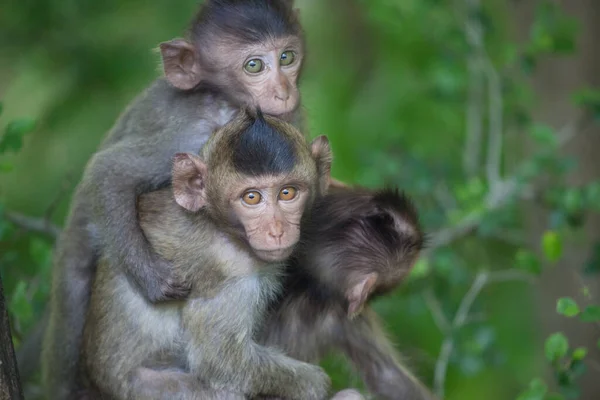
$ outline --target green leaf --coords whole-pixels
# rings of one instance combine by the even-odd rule
[[[600,306],[589,306],[581,313],[580,318],[583,322],[596,322],[600,321]]]
[[[541,274],[541,264],[537,256],[532,252],[525,249],[519,249],[516,254],[515,259],[517,269],[518,268],[534,274]]]
[[[563,297],[558,300],[557,305],[557,311],[558,313],[568,317],[573,317],[579,314],[580,310],[576,302],[572,298],[568,297]]]
[[[573,97],[576,105],[580,107],[584,107],[591,111],[596,119],[600,118],[600,91],[588,88],[586,88],[575,93]]]
[[[574,350],[572,358],[575,360],[582,360],[587,354],[587,348],[583,347],[579,347]]]
[[[4,103],[0,102],[0,115],[2,115],[3,109],[3,104]]]
[[[409,275],[409,279],[417,279],[422,278],[428,275],[431,270],[431,266],[426,258],[421,258],[416,262]]]
[[[45,265],[51,263],[52,253],[52,248],[49,244],[44,241],[37,238],[33,238],[30,243],[29,249],[29,253],[34,262],[39,265]]]
[[[559,260],[562,254],[562,244],[561,239],[559,235],[556,231],[546,231],[542,238],[542,248],[545,255],[548,260],[552,262],[555,262]]]
[[[549,361],[553,362],[558,360],[566,355],[569,347],[567,338],[562,333],[558,332],[553,334],[546,340],[545,345],[545,352],[546,356]]]
[[[594,243],[594,247],[590,258],[586,263],[584,269],[584,273],[587,275],[597,275],[600,271],[600,242]]]
[[[565,399],[563,395],[555,393],[554,393],[547,395],[545,398],[545,400],[563,400]]]
[[[20,150],[23,144],[23,136],[32,131],[35,127],[35,121],[32,119],[21,119],[10,122],[6,128],[4,136],[0,140],[0,153],[4,153],[10,151],[16,152]]]
[[[544,396],[546,395],[547,391],[547,385],[540,379],[538,378],[533,380],[530,384],[528,389],[520,394],[516,400],[544,400]]]
[[[558,141],[557,136],[554,129],[546,125],[537,124],[532,127],[530,133],[534,140],[541,144],[550,146],[554,147],[558,145]]]
[[[581,290],[582,295],[588,299],[591,299],[592,296],[589,287],[585,286],[583,286]]]
[[[567,212],[571,213],[580,211],[584,206],[584,200],[585,202],[583,191],[578,189],[570,189],[565,191],[563,201],[563,205]]]

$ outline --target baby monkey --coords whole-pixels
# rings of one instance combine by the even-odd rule
[[[399,399],[422,400],[435,398],[401,363],[393,346],[386,337],[374,312],[366,304],[370,299],[393,290],[410,271],[424,245],[424,235],[420,227],[417,211],[409,199],[396,190],[369,191],[365,189],[331,188],[330,193],[317,200],[303,222],[301,241],[287,270],[288,274],[282,294],[272,306],[273,310],[262,332],[262,343],[282,348],[292,357],[309,362],[318,362],[324,354],[334,349],[341,350],[352,362],[371,392],[379,398],[388,400]]]
[[[309,147],[303,135],[290,125],[273,117],[242,115],[214,133],[198,157],[188,153],[176,154],[173,165],[172,187],[142,195],[138,205],[142,229],[156,252],[173,264],[174,271],[185,281],[190,282],[192,291],[188,300],[156,305],[150,303],[122,269],[109,258],[101,259],[95,279],[83,343],[84,381],[108,398],[120,400],[141,399],[209,400],[240,399],[261,394],[293,400],[323,400],[328,392],[329,378],[320,367],[293,359],[274,349],[255,343],[254,336],[270,303],[280,291],[284,261],[289,257],[300,237],[300,223],[304,210],[311,205],[319,191],[327,189],[331,159],[328,141],[324,136],[315,139]]]
[[[186,39],[176,39],[159,45],[164,75],[138,96],[119,118],[98,151],[89,162],[72,201],[70,212],[55,253],[49,320],[42,357],[42,373],[45,392],[54,400],[67,399],[77,388],[75,380],[82,334],[93,279],[99,255],[108,259],[110,265],[124,271],[145,298],[152,303],[185,299],[190,289],[186,281],[181,279],[169,262],[154,252],[140,228],[136,203],[138,196],[165,186],[171,178],[171,160],[177,152],[198,153],[213,131],[230,121],[240,107],[259,107],[266,113],[296,123],[300,122],[300,98],[297,83],[302,67],[304,38],[298,15],[291,0],[205,0],[191,25]]]

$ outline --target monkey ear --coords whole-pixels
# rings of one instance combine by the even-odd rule
[[[162,59],[164,72],[167,79],[174,87],[184,90],[188,90],[192,89],[199,84],[201,80],[201,76],[199,64],[194,45],[182,39],[176,39],[166,42],[159,44]]]
[[[317,164],[319,179],[319,190],[321,195],[326,194],[330,184],[331,176],[331,167],[333,156],[328,138],[324,135],[320,135],[311,142],[311,153]]]
[[[349,304],[348,307],[348,315],[351,319],[358,315],[362,310],[372,291],[378,277],[378,273],[370,273],[363,278],[359,283],[355,285],[346,292],[346,296]]]
[[[205,182],[207,175],[207,168],[197,155],[186,153],[177,153],[174,157],[172,173],[172,184],[174,196],[177,203],[188,211],[196,212],[207,204],[205,186]]]

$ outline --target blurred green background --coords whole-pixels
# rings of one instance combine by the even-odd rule
[[[297,0],[307,36],[308,57],[301,87],[311,135],[328,134],[335,152],[334,177],[367,186],[398,185],[415,199],[432,244],[403,288],[374,304],[395,343],[414,372],[445,399],[600,399],[600,310],[598,306],[600,259],[600,134],[595,123],[600,115],[600,57],[595,40],[600,37],[600,3],[593,0],[564,1],[548,0]],[[156,44],[182,35],[199,2],[195,0],[59,0],[24,0],[0,6],[0,181],[0,267],[17,349],[41,316],[48,296],[53,237],[30,225],[34,217],[46,231],[50,223],[62,226],[74,188],[88,159],[127,104],[160,73]],[[362,385],[343,360],[333,356],[325,362],[337,388]],[[39,395],[35,377],[27,385],[28,399]]]

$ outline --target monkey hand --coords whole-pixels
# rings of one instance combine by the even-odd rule
[[[296,394],[294,399],[303,400],[323,400],[327,399],[331,381],[329,377],[321,367],[307,363],[303,368],[299,369],[295,378],[295,383],[296,389],[294,390]]]
[[[172,300],[181,300],[187,298],[191,288],[189,283],[185,281],[183,277],[178,274],[171,264],[157,255],[153,255],[150,262],[144,266],[145,274],[141,274],[142,278],[137,283],[147,299],[152,303],[157,303]]]
[[[336,393],[331,399],[332,400],[365,400],[363,396],[356,390],[352,389],[347,389]]]

